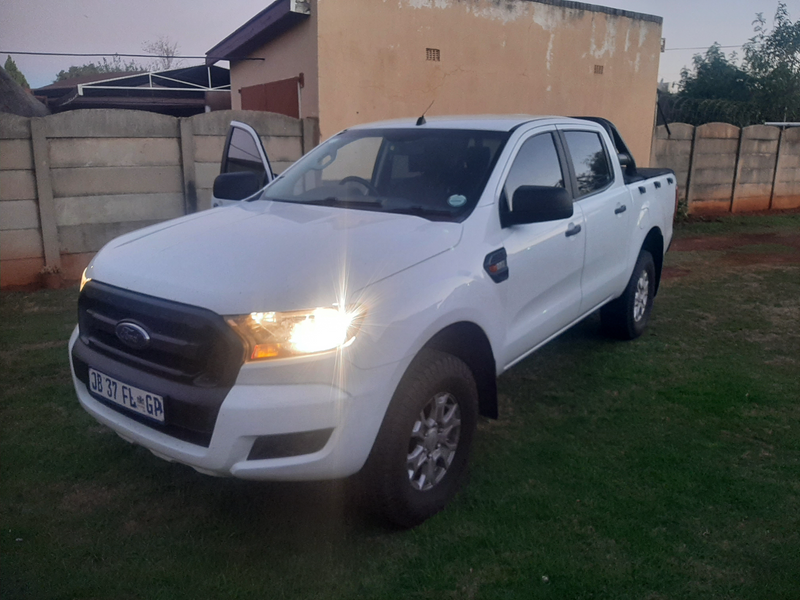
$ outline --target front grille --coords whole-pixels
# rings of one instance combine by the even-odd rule
[[[210,388],[225,381],[232,383],[241,364],[243,353],[243,345],[220,316],[208,310],[139,294],[97,282],[91,281],[84,287],[79,300],[79,327],[81,340],[90,348],[126,364],[175,381]],[[146,348],[138,349],[128,346],[116,335],[115,328],[120,321],[132,322],[144,328],[152,338]]]
[[[244,349],[241,341],[220,315],[206,309],[144,295],[90,280],[82,290],[78,304],[79,340],[72,351],[76,374],[84,383],[88,383],[88,368],[92,367],[124,382],[163,396],[165,400],[165,424],[160,424],[141,419],[115,405],[110,406],[134,419],[181,439],[208,446],[220,405],[235,381],[243,361]],[[135,348],[123,342],[116,334],[116,327],[122,321],[138,325],[150,335],[149,343],[143,348]]]

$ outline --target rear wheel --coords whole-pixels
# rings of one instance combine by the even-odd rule
[[[463,362],[452,355],[424,349],[412,363],[397,389],[388,409],[371,454],[361,475],[375,508],[383,519],[396,526],[406,528],[415,526],[440,511],[453,497],[464,479],[471,445],[477,421],[477,388],[471,372]]]
[[[604,306],[601,310],[601,320],[603,328],[609,335],[621,339],[633,339],[640,336],[648,324],[652,308],[655,291],[655,265],[651,254],[643,249],[639,255],[631,277],[622,295],[618,298]]]

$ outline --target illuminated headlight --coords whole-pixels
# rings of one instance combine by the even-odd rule
[[[353,341],[363,319],[364,312],[360,310],[345,310],[334,307],[301,311],[281,312],[260,312],[237,316],[225,317],[228,323],[247,344],[247,361],[254,361],[305,355],[326,352],[345,347]]]
[[[90,281],[91,281],[91,278],[87,276],[87,272],[88,268],[84,270],[82,274],[79,291],[82,291],[85,285]]]

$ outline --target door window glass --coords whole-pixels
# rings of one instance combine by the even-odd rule
[[[233,127],[231,133],[230,142],[223,171],[225,173],[230,173],[244,171],[250,171],[255,173],[262,177],[262,185],[266,181],[266,173],[259,150],[253,137],[246,131],[237,127]]]
[[[564,179],[552,134],[548,133],[535,136],[524,143],[515,158],[505,183],[504,190],[505,197],[510,205],[514,193],[519,186],[527,186],[564,187]]]
[[[564,133],[575,171],[578,187],[578,195],[583,196],[602,189],[612,182],[613,178],[607,154],[599,134],[592,132],[568,131]]]

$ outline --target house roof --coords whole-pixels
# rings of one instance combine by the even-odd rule
[[[48,107],[54,112],[83,108],[131,108],[184,116],[203,112],[207,103],[207,93],[212,92],[230,93],[230,70],[221,67],[200,65],[162,71],[94,74],[65,80],[34,90],[35,95],[45,99]]]
[[[230,70],[221,67],[201,65],[160,71],[140,72],[123,72],[86,75],[57,82],[34,90],[37,95],[53,98],[60,97],[69,91],[80,87],[84,91],[96,92],[102,90],[109,92],[130,88],[138,88],[142,91],[151,89],[166,88],[176,91],[195,91],[230,87]]]
[[[137,75],[141,72],[111,72],[109,73],[97,73],[76,77],[54,82],[54,83],[39,88],[35,91],[41,95],[42,91],[70,88],[74,88],[76,85],[103,81],[115,79],[132,75]]]
[[[206,54],[206,64],[210,65],[222,60],[236,61],[248,59],[250,53],[306,19],[310,13],[309,2],[301,0],[276,0],[266,8],[212,48]],[[576,10],[581,10],[625,17],[637,20],[651,21],[659,24],[663,23],[663,17],[592,4],[567,0],[508,0],[512,2],[533,2]]]
[[[250,53],[293,27],[308,18],[310,11],[309,2],[300,0],[278,0],[274,2],[212,48],[206,52],[206,64],[211,65],[221,60],[237,61],[247,59]]]

